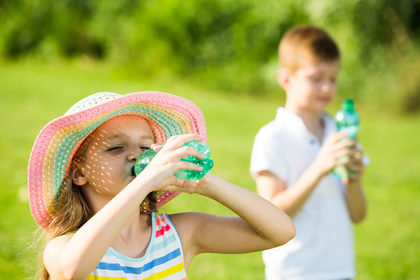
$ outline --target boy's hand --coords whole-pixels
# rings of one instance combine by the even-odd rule
[[[354,152],[357,142],[353,140],[347,139],[347,132],[340,132],[332,133],[327,139],[321,148],[316,158],[313,163],[314,168],[319,172],[320,177],[324,176],[332,171],[337,165],[346,164],[343,160],[346,156],[350,157]]]
[[[359,148],[355,148],[350,156],[350,160],[345,165],[348,171],[348,185],[359,182],[363,174],[364,170],[363,157],[363,153],[361,149]]]

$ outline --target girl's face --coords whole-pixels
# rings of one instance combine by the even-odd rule
[[[131,173],[131,169],[139,155],[146,150],[150,149],[151,145],[155,142],[154,134],[148,122],[144,119],[138,116],[121,116],[109,120],[100,126],[92,133],[91,138],[82,160],[79,160],[77,164],[81,173],[79,179],[82,183],[77,183],[77,177],[75,183],[82,186],[84,192],[99,196],[112,198],[122,190],[134,177]]]

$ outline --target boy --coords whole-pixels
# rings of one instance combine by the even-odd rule
[[[326,32],[316,27],[306,25],[294,28],[287,32],[281,41],[279,49],[280,67],[278,74],[278,82],[286,93],[286,103],[284,108],[278,108],[275,120],[261,128],[255,139],[251,160],[251,173],[255,178],[259,194],[279,207],[292,217],[297,231],[296,237],[284,246],[264,251],[263,258],[265,265],[266,279],[349,279],[355,277],[353,238],[351,222],[358,223],[364,219],[366,212],[366,203],[362,188],[361,179],[363,171],[362,152],[356,146],[356,142],[347,138],[345,132],[336,132],[334,120],[323,112],[336,93],[336,80],[338,75],[340,58],[338,47]],[[348,179],[341,182],[332,175],[333,168],[342,163],[350,170]],[[347,163],[343,162],[343,156],[351,157]]]

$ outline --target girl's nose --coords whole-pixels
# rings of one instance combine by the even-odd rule
[[[142,152],[142,151],[139,147],[138,149],[131,151],[129,155],[128,154],[128,159],[131,163],[131,161],[134,162],[136,161],[139,156]]]
[[[136,161],[136,160],[138,156],[134,155],[134,153],[130,153],[128,157],[129,162],[130,161],[134,161],[132,162]]]

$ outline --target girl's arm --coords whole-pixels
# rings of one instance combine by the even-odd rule
[[[44,252],[44,263],[53,280],[58,279],[87,279],[88,275],[93,271],[104,255],[121,229],[130,217],[139,207],[139,205],[149,192],[146,187],[142,187],[137,183],[133,181],[98,212],[87,222],[72,236],[61,236],[54,239],[48,244]]]
[[[181,169],[188,169],[202,171],[201,167],[186,161],[180,161],[180,159],[189,155],[203,157],[198,151],[192,148],[181,147],[183,143],[193,140],[201,140],[200,136],[192,135],[173,137],[156,156],[146,169],[105,205],[72,236],[65,235],[56,238],[49,242],[44,252],[44,263],[53,280],[62,279],[86,279],[98,264],[121,230],[134,213],[139,213],[139,205],[151,191],[168,188],[166,186],[178,186],[172,188],[191,188],[196,186],[195,182],[184,181],[173,176],[174,172]]]
[[[193,257],[198,254],[206,252],[223,253],[241,253],[258,251],[281,245],[285,243],[295,236],[295,228],[290,218],[280,209],[268,201],[248,190],[228,182],[218,177],[208,173],[204,178],[200,180],[195,192],[204,195],[221,203],[236,213],[240,217],[225,217],[200,213],[183,213],[170,216],[179,232],[184,245],[184,256],[187,267]]]

